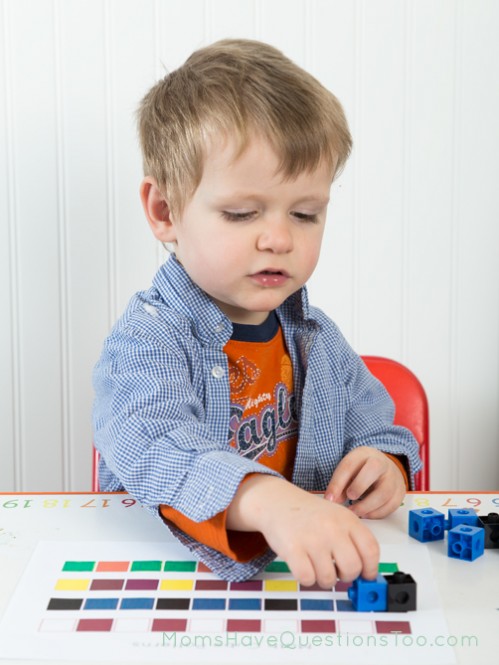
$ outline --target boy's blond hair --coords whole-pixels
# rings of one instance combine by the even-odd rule
[[[279,172],[286,178],[292,178],[306,170],[313,170],[324,160],[331,168],[331,173],[339,173],[351,151],[352,141],[343,109],[336,97],[315,79],[272,46],[254,40],[222,40],[193,53],[183,65],[160,80],[144,97],[137,112],[145,175],[154,177],[173,211],[179,214],[198,186],[202,176],[208,140],[219,135],[236,139],[241,154],[253,132],[269,141],[280,160]]]

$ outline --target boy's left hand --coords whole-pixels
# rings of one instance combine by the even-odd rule
[[[335,469],[330,482],[325,492],[325,498],[336,503],[342,503],[348,500],[355,502],[350,508],[357,516],[376,519],[384,517],[399,507],[406,493],[406,484],[401,472],[395,463],[386,455],[377,449],[366,446],[362,446],[353,450],[344,457]]]

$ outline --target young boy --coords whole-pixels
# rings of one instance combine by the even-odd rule
[[[408,430],[393,426],[393,405],[385,390],[370,374],[331,320],[308,303],[305,285],[318,261],[332,182],[351,152],[351,136],[339,101],[318,82],[273,47],[247,40],[226,40],[195,52],[182,67],[166,76],[144,97],[138,114],[145,173],[140,198],[155,238],[174,247],[174,252],[159,270],[150,290],[136,295],[110,334],[95,372],[95,443],[101,454],[100,487],[107,491],[127,490],[167,524],[174,534],[214,572],[229,580],[244,580],[262,569],[276,554],[283,558],[301,584],[331,587],[338,578],[349,581],[361,574],[369,580],[377,576],[378,544],[360,517],[381,518],[397,508],[420,465],[417,444]]]

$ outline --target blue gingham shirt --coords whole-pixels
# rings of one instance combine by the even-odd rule
[[[102,491],[127,491],[157,516],[159,503],[171,506],[195,521],[203,521],[226,509],[247,473],[277,473],[239,454],[229,444],[230,394],[228,364],[223,348],[232,335],[232,324],[210,298],[191,280],[173,254],[157,272],[150,290],[136,294],[110,334],[94,372],[95,401],[94,410],[94,442],[101,455],[99,474]],[[383,387],[371,374],[343,337],[336,325],[320,310],[309,306],[305,287],[288,298],[277,310],[293,366],[295,399],[299,422],[299,436],[292,482],[306,490],[324,491],[342,456],[358,446],[369,445],[391,454],[407,456],[412,477],[421,467],[417,444],[409,431],[393,425],[394,405]],[[171,525],[172,532],[201,560],[216,573],[229,580],[245,580],[260,571],[275,555],[270,551],[246,564],[239,563],[196,541]]]

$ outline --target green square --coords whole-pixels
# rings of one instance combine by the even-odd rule
[[[93,571],[95,566],[96,561],[66,561],[62,569],[62,570],[66,572],[76,572]]]
[[[164,571],[187,572],[196,572],[197,561],[165,561]]]
[[[381,562],[380,561],[378,570],[380,574],[394,573],[399,571],[399,569],[397,563],[385,563]]]
[[[131,571],[161,571],[162,561],[152,560],[150,561],[133,561],[131,567]]]
[[[282,561],[273,561],[265,568],[265,572],[273,572],[288,573],[291,571],[290,570],[286,562]]]

